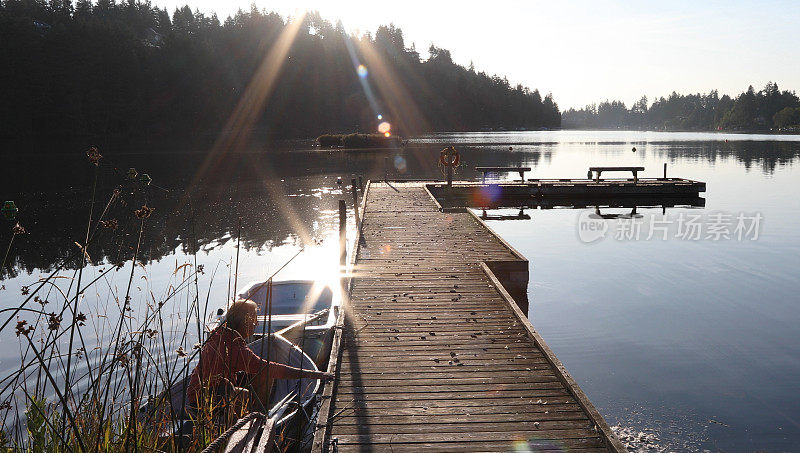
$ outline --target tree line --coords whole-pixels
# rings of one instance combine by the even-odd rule
[[[648,106],[648,100],[645,95],[628,109],[623,101],[608,101],[589,105],[581,109],[568,109],[562,113],[562,124],[564,128],[678,130],[685,131],[704,130],[763,131],[767,130],[790,131],[800,131],[800,100],[794,91],[781,91],[776,83],[768,82],[764,88],[756,92],[752,85],[744,92],[733,98],[727,95],[720,96],[717,90],[713,90],[706,94],[697,94],[681,95],[673,91],[667,98],[661,97]]]
[[[0,128],[0,137],[80,136],[151,137],[215,137],[225,126],[263,60],[292,22],[276,13],[252,8],[222,20],[185,6],[172,12],[152,6],[149,1],[81,0],[0,0]],[[560,127],[561,116],[554,98],[519,85],[512,86],[507,79],[453,63],[449,51],[430,45],[428,58],[422,58],[414,45],[406,46],[402,31],[392,25],[378,27],[377,32],[356,36],[312,13],[304,16],[265,107],[257,112],[252,131],[272,138],[315,137],[322,133],[375,132],[378,114],[407,127],[399,132],[409,135],[437,131],[549,128]],[[411,116],[408,112],[422,112],[424,119],[411,123],[391,116]],[[359,78],[358,64],[365,64],[369,74]]]

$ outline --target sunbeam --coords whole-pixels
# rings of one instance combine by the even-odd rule
[[[398,130],[407,135],[415,135],[431,130],[424,114],[415,101],[415,97],[375,48],[369,40],[361,38],[358,42],[358,49],[365,62],[371,78],[375,81],[374,85],[380,96],[390,112],[394,129]]]
[[[274,204],[280,214],[280,217],[291,226],[293,231],[297,234],[305,247],[313,244],[313,237],[307,226],[291,204],[287,195],[280,185],[271,183],[281,178],[262,160],[256,158],[252,164],[254,169],[259,177],[258,179],[268,194],[268,201]]]
[[[368,80],[369,72],[368,68],[360,62],[358,56],[351,39],[346,35],[344,41],[353,66],[363,90],[372,110],[374,115],[381,116],[380,111],[381,111],[376,98],[371,88]]]
[[[198,170],[195,174],[185,193],[189,194],[209,170],[217,166],[222,160],[224,156],[232,152],[242,151],[250,136],[255,122],[260,116],[270,96],[297,35],[302,26],[306,13],[301,10],[296,17],[286,24],[277,40],[262,61],[244,92],[222,131]]]

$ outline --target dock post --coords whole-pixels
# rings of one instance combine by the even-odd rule
[[[346,204],[344,200],[339,200],[339,240],[340,270],[343,272],[345,269],[347,257],[346,242],[346,224],[347,220],[346,213]]]
[[[364,185],[363,181],[362,176],[358,176],[358,179],[359,187],[362,193],[362,197],[363,195],[364,189]]]
[[[664,165],[663,174],[664,179],[667,179],[667,164],[665,161]]]
[[[359,214],[358,189],[356,178],[352,178],[351,182],[352,188],[353,200],[353,204],[355,217],[356,229],[360,223]]]
[[[448,187],[452,187],[453,172],[453,167],[451,166],[447,166],[446,176],[447,178],[447,185]]]

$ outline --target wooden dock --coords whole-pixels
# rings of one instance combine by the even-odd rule
[[[383,182],[367,184],[361,212],[362,224],[353,256],[353,271],[340,330],[336,332],[329,368],[338,378],[325,386],[313,449],[318,452],[423,451],[545,451],[549,450],[624,451],[622,444],[528,321],[526,299],[519,308],[509,292],[524,298],[528,277],[528,262],[470,212],[441,212],[424,182]]]
[[[704,199],[700,198],[700,193],[707,191],[705,182],[679,178],[638,178],[637,180],[629,179],[604,179],[599,181],[592,179],[530,179],[524,182],[506,182],[487,184],[466,181],[456,182],[450,187],[442,183],[428,183],[428,190],[436,196],[438,201],[444,209],[466,207],[540,206],[544,208],[567,206],[589,206],[614,204],[657,205],[687,205],[691,206],[704,205]]]

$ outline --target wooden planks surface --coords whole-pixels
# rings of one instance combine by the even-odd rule
[[[336,451],[506,451],[522,448],[537,450],[615,451],[621,447],[600,417],[577,389],[577,394],[549,350],[538,345],[518,310],[509,308],[509,296],[481,266],[481,262],[524,260],[468,213],[440,213],[422,183],[371,183],[367,192],[347,319],[341,336],[338,378],[329,405],[325,446],[335,445]]]

